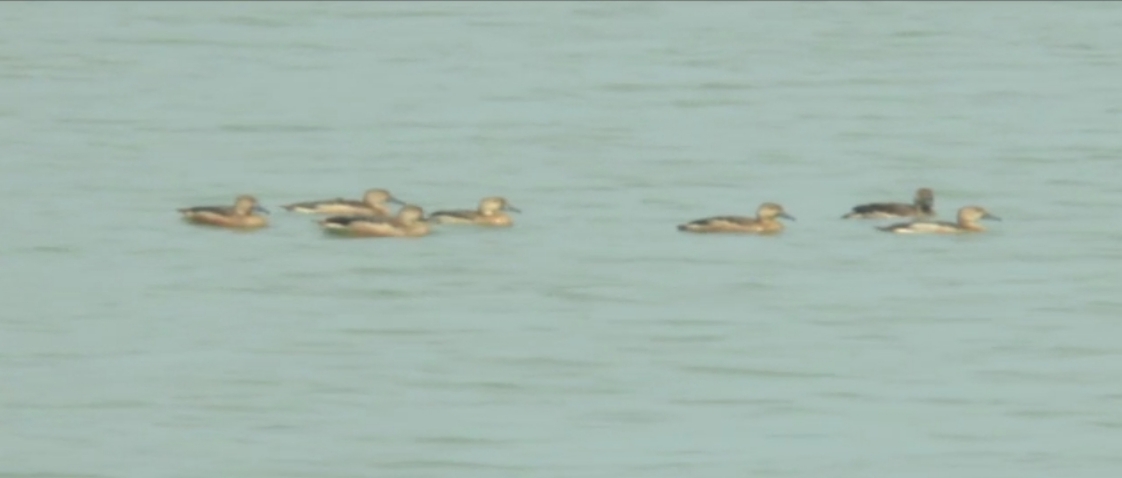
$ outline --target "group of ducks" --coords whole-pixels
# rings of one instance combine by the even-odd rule
[[[293,203],[282,206],[286,210],[297,213],[329,215],[317,222],[326,232],[365,237],[420,237],[430,233],[430,224],[466,224],[494,227],[510,227],[514,221],[506,212],[521,212],[502,197],[485,197],[474,210],[444,210],[433,212],[426,217],[421,207],[401,201],[384,189],[370,189],[360,201],[341,198]],[[841,218],[854,219],[912,218],[912,221],[877,227],[883,231],[901,234],[952,234],[984,231],[981,220],[1001,220],[979,205],[959,208],[956,222],[935,221],[934,194],[930,188],[919,188],[912,203],[869,203],[856,206]],[[741,233],[771,235],[785,229],[779,218],[794,220],[779,204],[768,202],[759,206],[755,217],[737,216],[716,216],[699,219],[679,225],[677,230],[695,233]],[[179,209],[184,218],[192,223],[231,228],[259,228],[268,225],[267,218],[256,213],[269,213],[252,195],[237,196],[233,206],[203,206]],[[388,204],[401,205],[396,214],[391,214]]]
[[[426,217],[421,207],[403,202],[384,189],[371,189],[366,192],[360,201],[342,198],[308,201],[282,205],[284,209],[296,213],[329,215],[317,223],[327,232],[345,235],[365,237],[418,237],[430,234],[430,224],[470,224],[494,227],[508,227],[513,225],[513,220],[506,212],[521,212],[502,197],[485,197],[475,210],[444,210],[433,212]],[[242,195],[237,197],[233,206],[202,206],[179,209],[185,220],[196,224],[243,229],[261,228],[268,224],[267,218],[256,213],[270,214],[268,210],[260,206],[256,198],[250,195]],[[388,204],[401,205],[396,214],[392,214]]]
[[[981,220],[1001,220],[980,206],[966,206],[958,209],[956,222],[938,221],[934,220],[934,191],[929,188],[919,188],[916,192],[912,204],[883,202],[863,204],[853,207],[850,212],[842,216],[843,219],[867,219],[912,218],[912,221],[876,227],[880,230],[900,234],[951,234],[981,232],[986,229],[980,224]],[[773,234],[781,232],[784,227],[779,218],[794,220],[779,204],[769,202],[758,206],[756,217],[730,216],[716,216],[696,220],[677,226],[680,231],[700,233],[718,233],[722,232],[764,234]]]

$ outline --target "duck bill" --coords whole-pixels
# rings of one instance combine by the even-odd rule
[[[259,205],[255,205],[252,210],[265,214],[270,214],[270,212],[265,208]]]
[[[792,216],[784,212],[779,214],[778,213],[778,217],[784,218],[792,221],[796,221],[795,217]]]
[[[982,216],[983,219],[985,219],[997,221],[1001,221],[1001,218],[991,214],[987,213]]]
[[[395,197],[391,197],[386,200],[390,203],[401,206],[405,206],[406,204],[405,202]]]
[[[506,205],[505,207],[504,205],[504,210],[511,211],[509,212],[521,213],[522,211],[514,206]]]

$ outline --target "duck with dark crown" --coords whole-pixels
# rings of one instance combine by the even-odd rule
[[[933,190],[929,188],[921,188],[916,191],[912,204],[900,203],[871,203],[854,206],[850,212],[844,215],[843,219],[857,218],[862,219],[876,219],[906,217],[914,217],[918,218],[929,217],[936,215],[933,208],[934,196]]]

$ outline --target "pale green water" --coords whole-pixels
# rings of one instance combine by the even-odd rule
[[[1122,473],[1122,312],[1118,204],[1122,199],[1122,6],[1115,3],[584,3],[135,3],[4,3],[0,11],[0,200],[5,206],[0,239],[0,476],[167,477],[1113,477]],[[279,203],[357,194],[381,186],[428,209],[470,207],[483,195],[502,194],[524,210],[512,230],[444,229],[422,240],[329,240],[306,217],[282,212]],[[909,199],[917,186],[931,186],[944,217],[964,204],[982,204],[1006,220],[975,237],[896,237],[837,218],[857,202]],[[237,193],[253,193],[274,209],[272,229],[240,235],[185,226],[173,211],[180,206],[228,203]],[[680,235],[674,225],[711,214],[750,213],[766,200],[782,202],[797,219],[780,238]]]

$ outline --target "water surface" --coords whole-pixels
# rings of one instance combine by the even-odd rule
[[[0,429],[0,476],[23,477],[713,476],[800,477],[1106,477],[1122,472],[1115,444],[1122,440],[1118,223],[1122,50],[1122,8],[1113,3],[508,3],[27,3],[6,3],[0,23],[0,199],[6,206],[0,237]],[[445,228],[421,240],[335,240],[323,237],[310,218],[278,210],[284,202],[360,194],[380,186],[428,209],[472,207],[483,195],[504,195],[524,211],[510,231]],[[854,203],[909,199],[917,186],[933,187],[941,215],[977,203],[1006,219],[981,236],[895,237],[871,229],[876,222],[839,220]],[[797,219],[780,238],[695,236],[673,230],[680,222],[716,214],[750,214],[761,201],[780,201]],[[253,193],[274,210],[272,228],[249,235],[189,227],[175,217],[178,206],[228,203],[238,193]]]

